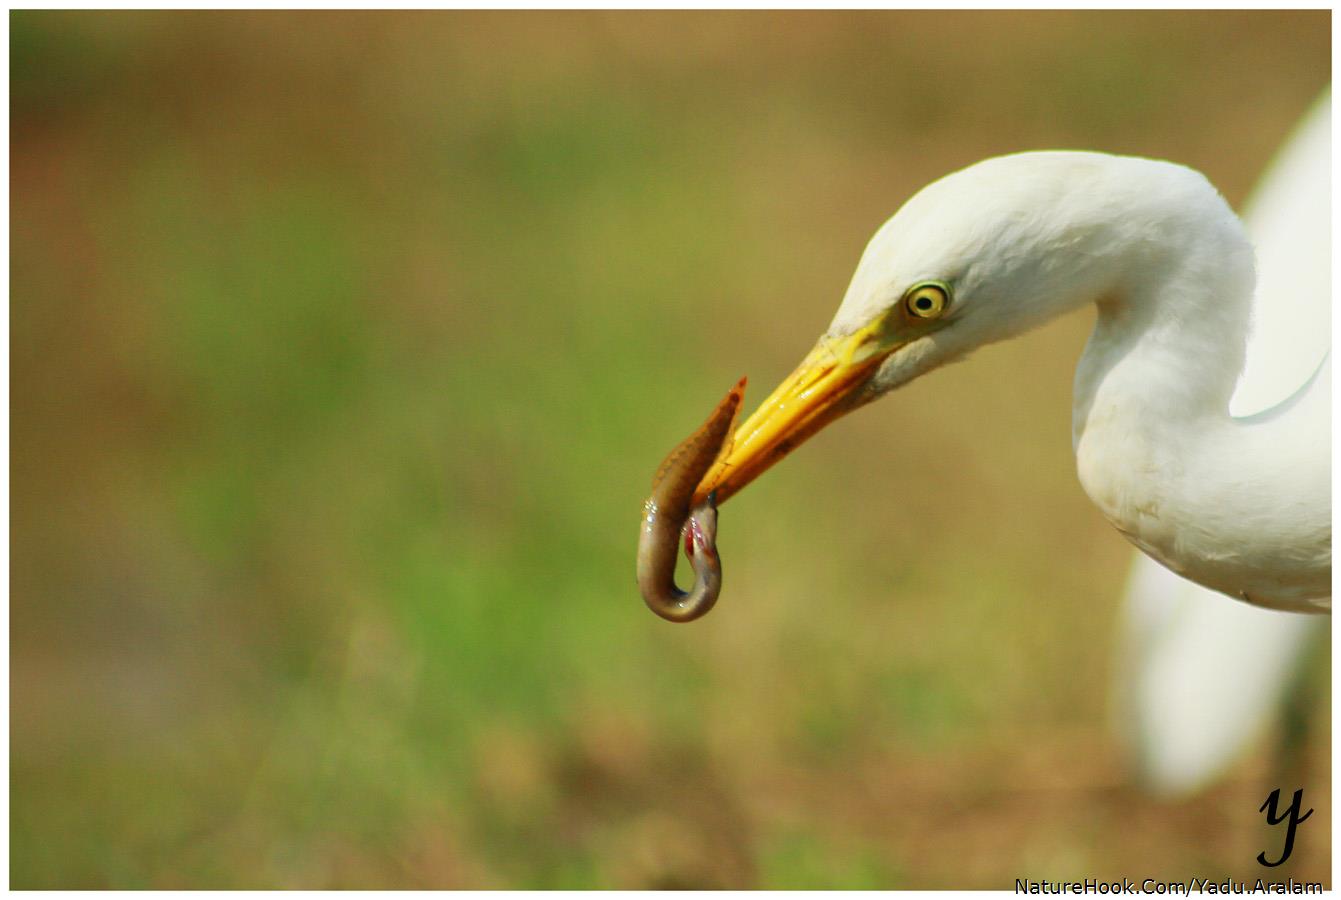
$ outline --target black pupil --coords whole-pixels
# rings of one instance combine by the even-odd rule
[[[917,298],[916,303],[917,307],[922,310],[930,310],[933,304],[931,298],[927,296],[924,296]]]

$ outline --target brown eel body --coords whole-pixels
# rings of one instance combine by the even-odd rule
[[[716,460],[727,451],[743,395],[746,380],[742,378],[718,405],[706,422],[668,454],[656,473],[649,498],[645,502],[637,558],[637,582],[647,606],[660,617],[675,622],[689,622],[707,613],[715,604],[721,588],[721,563],[715,545],[717,511],[713,494],[691,509],[692,497],[698,485]],[[696,576],[690,591],[679,590],[674,581],[676,555],[682,532],[686,552]]]

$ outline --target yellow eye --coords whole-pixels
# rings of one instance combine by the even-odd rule
[[[934,282],[925,282],[912,287],[905,296],[905,306],[908,314],[916,318],[933,319],[941,316],[949,304],[949,287],[943,284]]]

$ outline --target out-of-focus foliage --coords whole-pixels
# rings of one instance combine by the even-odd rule
[[[1103,723],[1112,616],[1130,550],[1089,505],[1071,473],[1068,386],[1089,317],[1081,314],[931,377],[824,434],[722,511],[725,597],[706,621],[675,628],[644,610],[631,577],[638,508],[657,461],[743,372],[757,401],[825,326],[868,235],[920,184],[988,155],[1047,146],[1164,156],[1201,168],[1236,204],[1329,74],[1329,13],[227,14],[11,13],[12,867],[15,887],[1008,887],[1016,877],[1250,875],[1270,839],[1256,811],[1271,782],[1268,750],[1204,799],[1163,805],[1128,787]],[[1324,685],[1313,706],[1320,725],[1285,788],[1303,785],[1320,818],[1301,827],[1290,875],[1329,878],[1329,703]]]

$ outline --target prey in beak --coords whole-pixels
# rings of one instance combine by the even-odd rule
[[[884,360],[901,345],[889,343],[888,325],[883,317],[849,335],[823,337],[799,365],[737,430],[728,453],[716,462],[695,491],[693,502],[697,504],[714,491],[719,505],[766,471],[822,428],[878,396],[867,388],[871,379]]]

